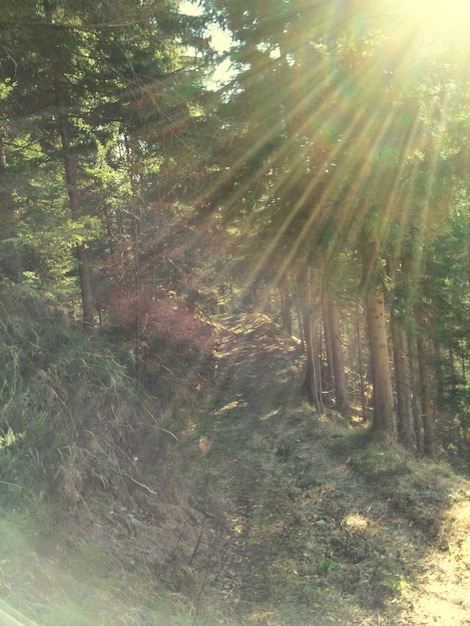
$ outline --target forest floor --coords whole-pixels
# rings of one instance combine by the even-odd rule
[[[402,449],[386,443],[374,444],[365,428],[346,426],[339,417],[315,414],[310,407],[298,404],[299,376],[295,342],[281,336],[268,320],[256,315],[226,321],[230,329],[218,351],[218,386],[221,401],[207,438],[208,459],[224,478],[231,535],[225,554],[225,593],[239,624],[323,626],[329,624],[385,625],[470,624],[470,484],[446,467],[410,459]]]
[[[299,400],[303,363],[298,344],[262,314],[221,317],[221,336],[211,377],[203,383],[194,377],[190,384],[201,390],[192,407],[183,408],[185,381],[180,381],[182,404],[172,410],[184,423],[176,435],[160,425],[125,431],[135,438],[133,451],[120,456],[125,442],[120,438],[106,475],[98,434],[90,435],[83,450],[69,442],[71,452],[59,470],[64,479],[62,491],[79,492],[70,506],[25,514],[15,510],[0,522],[0,625],[36,623],[51,626],[166,626],[198,625],[254,626],[323,626],[470,625],[470,483],[447,465],[413,459],[395,444],[374,441],[364,424],[348,425],[332,411],[321,414]]]

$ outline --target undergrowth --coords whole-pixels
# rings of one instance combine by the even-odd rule
[[[336,414],[321,414],[298,402],[302,369],[296,344],[280,334],[270,319],[254,314],[227,319],[232,331],[223,333],[214,362],[172,353],[170,344],[162,341],[153,385],[156,392],[163,386],[162,395],[146,393],[134,380],[131,359],[98,337],[86,337],[36,295],[4,287],[0,291],[0,507],[0,621],[28,626],[171,626],[196,625],[323,626],[327,624],[423,624],[449,607],[444,598],[433,615],[423,601],[434,594],[426,586],[426,568],[444,572],[452,579],[456,598],[470,562],[468,485],[447,467],[412,458],[401,447],[375,440],[367,427],[350,427]],[[466,603],[460,597],[452,623],[458,624]]]
[[[43,625],[148,624],[191,623],[202,609],[223,531],[220,521],[209,518],[193,506],[197,491],[210,501],[204,468],[196,466],[200,449],[185,437],[189,423],[183,410],[179,416],[177,406],[163,412],[159,398],[147,395],[131,376],[128,359],[97,336],[87,337],[34,293],[3,287],[0,293],[0,516],[4,540],[0,549],[0,598]]]

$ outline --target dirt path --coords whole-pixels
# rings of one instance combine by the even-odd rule
[[[218,381],[221,389],[215,411],[211,458],[214,466],[225,472],[223,480],[230,513],[230,536],[224,558],[223,592],[233,612],[233,624],[293,625],[359,624],[470,625],[470,507],[468,484],[440,468],[415,465],[398,450],[381,449],[369,443],[367,433],[348,429],[329,418],[314,415],[308,407],[296,407],[291,400],[298,395],[299,369],[297,346],[289,339],[280,337],[276,327],[263,317],[247,316],[237,322],[230,320],[235,331],[226,337],[218,352]]]

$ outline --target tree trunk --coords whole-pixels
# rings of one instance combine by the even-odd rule
[[[282,284],[279,289],[280,294],[281,308],[281,313],[282,327],[285,332],[290,336],[292,336],[292,307],[291,296],[288,287]]]
[[[4,139],[5,135],[5,134],[3,129],[0,129],[0,173],[5,171],[7,168],[7,164]]]
[[[306,285],[303,286],[302,319],[306,354],[306,367],[302,390],[307,399],[320,411],[324,410],[322,399],[321,367],[320,362],[320,343],[318,333],[318,329],[313,316],[313,300],[311,290],[311,279],[310,272],[307,273]]]
[[[295,303],[295,313],[296,329],[298,332],[298,336],[301,342],[303,347],[305,348],[305,338],[303,325],[302,304],[301,299],[296,298]]]
[[[329,294],[324,293],[322,298],[325,326],[325,340],[327,347],[327,358],[331,359],[331,367],[333,375],[337,409],[345,419],[349,419],[350,415],[350,405],[345,372],[338,311],[335,300]]]
[[[321,372],[319,353],[319,340],[315,322],[313,318],[313,313],[311,309],[304,309],[303,316],[303,323],[305,340],[306,358],[306,367],[303,385],[303,391],[309,402],[316,406],[319,411],[323,411],[322,395]]]
[[[366,300],[366,310],[369,339],[371,367],[373,390],[373,405],[374,409],[373,422],[373,430],[381,434],[389,434],[396,438],[396,429],[393,402],[392,382],[387,341],[387,325],[384,295],[382,290],[376,289],[375,293],[368,296]]]
[[[324,331],[324,337],[326,353],[326,360],[327,364],[326,373],[324,379],[324,386],[329,391],[333,391],[335,383],[334,366],[334,356],[333,335],[333,331],[331,325],[331,321],[327,304],[327,298],[326,294],[322,294],[322,311]]]
[[[423,428],[422,417],[423,413],[421,401],[421,386],[418,359],[418,352],[416,338],[414,335],[408,338],[408,352],[410,360],[410,375],[412,394],[412,407],[415,437],[417,452],[420,456],[424,453],[423,444]]]
[[[77,176],[76,167],[71,152],[69,121],[64,101],[64,80],[53,61],[53,70],[54,88],[57,111],[57,119],[59,132],[61,139],[65,174],[71,214],[73,219],[80,219],[80,205],[77,187]],[[91,333],[94,326],[94,310],[91,280],[91,274],[85,245],[76,245],[75,252],[78,263],[79,280],[82,303],[82,317],[85,330]]]
[[[362,414],[363,422],[368,422],[368,416],[366,400],[365,376],[363,363],[360,319],[363,318],[362,311],[360,311],[359,303],[356,299],[355,310],[355,339],[357,354],[357,368],[359,377]]]
[[[411,451],[416,449],[412,403],[411,373],[406,332],[401,326],[396,314],[392,314],[391,319],[391,325],[395,371],[395,379],[397,399],[398,437],[401,444],[407,449]]]
[[[420,332],[417,338],[418,362],[420,380],[423,432],[423,451],[426,456],[435,460],[436,453],[434,435],[434,417],[433,394],[433,379],[430,365],[431,353],[428,339],[424,334]]]

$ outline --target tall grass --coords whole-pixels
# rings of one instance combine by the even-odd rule
[[[176,409],[161,412],[159,399],[145,394],[130,373],[130,358],[99,337],[88,337],[35,294],[16,287],[0,286],[0,525],[18,530],[20,539],[0,549],[0,594],[12,605],[41,624],[158,624],[189,623],[209,588],[218,545],[224,533],[219,521],[195,509],[196,493],[205,492],[206,475],[197,461],[199,450],[190,439],[173,435],[173,430],[184,434],[186,423],[174,424]],[[166,594],[170,594],[169,608],[161,615]],[[13,580],[2,591],[2,580]]]
[[[0,292],[0,470],[3,486],[1,500],[3,504],[12,503],[27,496],[32,498],[60,484],[63,494],[69,497],[70,479],[65,468],[70,468],[72,458],[76,463],[75,472],[77,481],[80,471],[80,448],[88,442],[93,433],[101,432],[105,440],[113,441],[122,436],[124,430],[137,428],[138,403],[132,382],[123,363],[119,363],[115,353],[100,340],[83,336],[78,329],[68,324],[56,314],[55,310],[33,293],[24,291],[17,287],[1,287]]]

